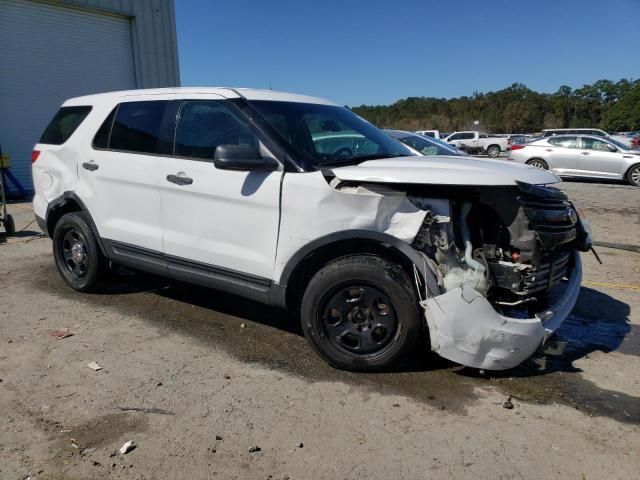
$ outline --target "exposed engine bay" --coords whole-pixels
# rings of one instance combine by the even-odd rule
[[[428,266],[436,276],[441,292],[448,292],[464,285],[469,286],[502,309],[543,300],[546,293],[567,275],[572,250],[587,250],[587,232],[581,230],[577,212],[564,193],[553,187],[522,184],[517,187],[452,187],[428,186],[428,193],[423,186],[409,185],[392,189],[385,185],[374,184],[354,186],[342,183],[340,191],[365,192],[389,196],[401,194],[411,202],[422,215],[422,223],[410,242],[412,247],[424,254]],[[391,219],[387,232],[397,235]]]
[[[461,189],[454,196],[449,189],[449,200],[408,196],[418,207],[429,212],[411,246],[426,254],[443,290],[447,292],[467,284],[497,305],[508,307],[544,300],[545,293],[566,276],[573,249],[586,250],[586,232],[580,230],[577,212],[561,191],[554,188],[522,184],[518,189],[505,187],[501,188]]]

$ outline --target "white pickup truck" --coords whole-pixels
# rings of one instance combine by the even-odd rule
[[[486,154],[492,157],[498,157],[501,152],[506,152],[508,147],[508,137],[491,136],[477,131],[461,131],[459,132],[454,132],[443,140],[453,145],[459,149],[470,154]]]

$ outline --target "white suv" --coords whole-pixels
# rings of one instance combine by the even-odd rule
[[[304,332],[314,350],[333,366],[357,371],[387,368],[421,341],[447,359],[477,368],[507,369],[529,357],[570,313],[580,289],[581,269],[578,251],[590,248],[590,234],[563,192],[546,185],[561,181],[553,173],[524,165],[455,157],[414,157],[406,147],[344,107],[322,99],[263,90],[219,88],[180,88],[117,92],[74,98],[64,103],[33,151],[34,209],[41,228],[52,237],[55,263],[66,284],[79,291],[96,291],[112,263],[218,289],[299,312]]]

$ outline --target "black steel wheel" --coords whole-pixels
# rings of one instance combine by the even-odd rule
[[[88,222],[86,215],[80,212],[67,214],[61,217],[56,225],[52,236],[54,257],[57,269],[67,284],[72,288],[79,291],[90,291],[95,289],[102,276],[104,261],[100,251],[94,234]]]
[[[321,326],[328,340],[337,348],[363,355],[374,353],[384,348],[394,336],[398,327],[395,312],[387,295],[377,288],[367,284],[347,284],[335,288],[329,291],[323,296],[319,310]]]
[[[421,332],[421,316],[416,295],[407,274],[400,268],[379,257],[359,255],[341,258],[328,264],[313,277],[305,291],[301,308],[302,326],[306,337],[315,351],[334,367],[354,371],[367,371],[384,369],[391,366],[399,359],[411,351]]]

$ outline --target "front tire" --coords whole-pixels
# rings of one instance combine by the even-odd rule
[[[543,160],[538,158],[534,158],[527,161],[526,164],[538,168],[546,170],[550,169],[547,163],[547,162]]]
[[[640,187],[640,164],[639,164],[632,166],[627,173],[627,179],[629,183],[633,186]]]
[[[354,255],[335,260],[316,273],[309,283],[302,299],[301,310],[302,328],[311,347],[326,361],[335,368],[353,371],[370,371],[386,369],[412,351],[421,331],[421,316],[416,295],[408,275],[400,268],[379,257],[366,255]]]
[[[495,158],[499,156],[501,151],[500,147],[497,145],[492,145],[488,147],[487,152],[487,153],[490,157]]]
[[[104,267],[105,261],[99,249],[95,235],[90,226],[87,216],[82,211],[63,215],[56,224],[52,235],[54,259],[57,269],[66,283],[76,291],[87,292],[96,290],[104,274]]]

